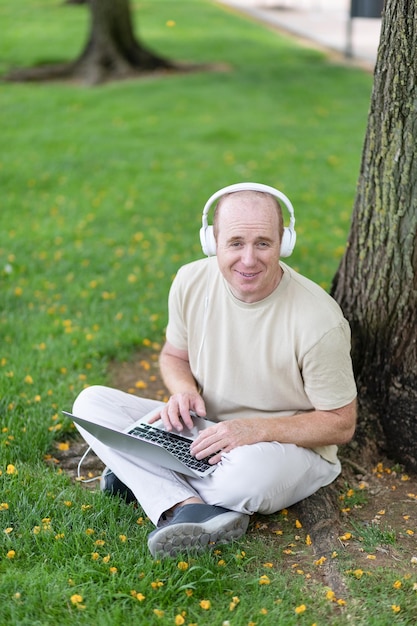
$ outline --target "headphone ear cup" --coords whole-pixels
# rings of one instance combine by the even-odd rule
[[[291,255],[293,251],[295,245],[296,239],[296,235],[295,230],[286,226],[284,229],[282,240],[281,242],[280,257],[287,257]]]
[[[205,254],[208,256],[216,256],[216,243],[214,235],[214,231],[213,226],[207,226],[206,228],[202,227],[200,230],[200,240],[203,252]]]

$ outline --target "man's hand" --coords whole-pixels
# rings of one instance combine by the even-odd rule
[[[255,418],[253,419],[235,419],[218,423],[206,429],[200,433],[196,440],[192,443],[190,451],[197,459],[203,459],[210,455],[215,454],[209,461],[210,464],[215,464],[219,462],[223,453],[228,452],[237,447],[255,443],[261,440],[260,437],[259,420]]]
[[[178,393],[171,396],[168,401],[159,414],[153,417],[148,423],[156,422],[158,419],[162,419],[164,426],[167,431],[171,431],[174,429],[179,432],[183,430],[184,426],[190,429],[193,427],[193,421],[189,411],[193,411],[198,415],[204,417],[206,413],[205,403],[201,395],[196,392],[188,392],[184,393]]]

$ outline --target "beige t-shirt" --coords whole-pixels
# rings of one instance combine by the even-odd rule
[[[191,369],[202,391],[209,419],[221,421],[237,417],[270,416],[284,416],[315,409],[330,410],[345,406],[355,398],[356,392],[350,355],[350,328],[337,303],[320,287],[282,262],[283,276],[274,292],[261,301],[247,304],[234,297],[218,268],[216,257],[199,260],[184,266],[179,270],[170,290],[167,340],[176,348],[188,351]],[[327,446],[314,449],[330,462],[336,462],[337,446]]]

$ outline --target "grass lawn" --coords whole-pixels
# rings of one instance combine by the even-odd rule
[[[0,338],[0,624],[33,625],[195,624],[203,625],[296,624],[410,624],[416,621],[411,576],[395,587],[398,575],[388,567],[359,585],[357,577],[346,576],[356,601],[343,605],[320,584],[320,575],[299,574],[285,564],[285,550],[297,550],[301,558],[313,559],[310,545],[290,514],[279,513],[268,521],[276,529],[267,536],[259,532],[256,521],[243,541],[195,559],[186,557],[173,561],[153,561],[147,551],[146,537],[152,526],[139,510],[73,483],[57,464],[44,462],[60,446],[72,445],[75,429],[60,416],[84,385],[109,382],[108,364],[112,359],[125,360],[142,346],[156,347],[163,339],[168,288],[178,266],[201,256],[198,233],[203,204],[215,190],[230,183],[250,180],[275,185],[290,197],[296,210],[298,243],[290,264],[328,288],[346,244],[373,77],[359,70],[342,66],[216,4],[202,0],[133,2],[140,39],[171,60],[211,63],[217,70],[149,77],[91,88],[76,84],[1,84]],[[89,19],[85,7],[66,6],[57,0],[0,0],[0,73],[15,67],[74,58],[84,43]],[[343,568],[354,572],[354,564],[344,563]]]

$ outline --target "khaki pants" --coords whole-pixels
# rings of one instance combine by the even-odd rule
[[[79,427],[81,434],[97,455],[134,494],[147,515],[156,526],[162,514],[176,504],[194,496],[200,497],[205,503],[248,514],[254,513],[269,514],[283,509],[309,496],[322,487],[332,482],[340,473],[340,463],[332,464],[323,459],[316,452],[290,444],[281,444],[277,442],[263,442],[239,447],[224,455],[216,471],[205,478],[191,478],[110,448]],[[73,414],[87,420],[117,429],[123,430],[162,403],[139,397],[109,387],[93,386],[82,391],[74,403]]]

